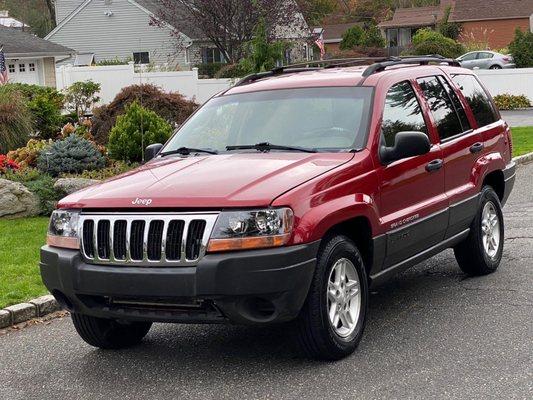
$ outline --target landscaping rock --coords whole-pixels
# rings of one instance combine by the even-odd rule
[[[35,305],[27,303],[21,303],[3,309],[11,313],[13,325],[29,320],[37,316],[37,309]]]
[[[85,188],[101,182],[97,180],[82,178],[60,178],[55,182],[54,187],[56,190],[60,190],[67,194],[70,194]]]
[[[32,304],[36,306],[37,312],[37,316],[40,317],[51,313],[60,310],[58,303],[52,295],[47,295],[28,301]]]
[[[8,311],[4,310],[0,310],[0,329],[8,327],[12,325],[11,318],[11,313]]]
[[[4,217],[15,218],[40,215],[40,204],[38,196],[33,193],[21,183],[4,179],[0,179],[0,217]]]

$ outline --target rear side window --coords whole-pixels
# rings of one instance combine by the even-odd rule
[[[439,81],[443,85],[451,100],[457,114],[460,120],[463,132],[467,131],[471,129],[469,121],[464,108],[456,93],[445,78],[441,76],[438,76]]]
[[[405,81],[392,86],[387,93],[383,115],[382,130],[382,143],[387,147],[394,147],[395,137],[398,132],[405,131],[419,131],[427,134],[427,129],[420,106],[410,82]]]
[[[454,75],[452,78],[464,95],[472,110],[479,127],[485,126],[494,122],[498,119],[488,95],[473,75]]]
[[[454,108],[453,104],[444,87],[436,76],[421,78],[417,80],[421,87],[430,108],[436,124],[437,130],[441,139],[445,139],[462,133],[463,129],[459,118]]]

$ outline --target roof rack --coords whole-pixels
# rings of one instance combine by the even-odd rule
[[[430,55],[426,56],[418,56],[396,57],[392,57],[389,59],[381,62],[375,63],[366,68],[362,75],[363,77],[367,77],[375,73],[383,71],[388,67],[398,65],[407,64],[424,65],[428,65],[431,63],[441,64],[445,63],[451,66],[460,66],[460,64],[457,60],[446,58],[442,56],[438,55]]]
[[[452,66],[460,66],[458,61],[438,55],[428,55],[426,56],[386,57],[386,58],[371,57],[349,58],[339,59],[317,60],[277,67],[269,71],[261,72],[248,75],[239,81],[235,86],[240,86],[264,78],[285,74],[312,71],[342,67],[370,64],[363,72],[363,77],[367,77],[375,73],[380,72],[391,66],[405,64],[427,65],[431,63],[438,63],[436,64],[446,63]]]

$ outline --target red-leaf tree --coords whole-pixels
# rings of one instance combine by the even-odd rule
[[[152,19],[152,24],[160,27],[171,25],[178,49],[182,50],[185,45],[183,38],[183,34],[192,39],[206,40],[212,42],[221,52],[229,63],[238,62],[244,55],[244,44],[252,39],[255,28],[260,20],[264,20],[269,36],[284,39],[283,34],[289,30],[302,30],[306,25],[296,1],[292,0],[159,0],[160,7],[156,17]]]

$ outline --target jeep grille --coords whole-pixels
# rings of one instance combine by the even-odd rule
[[[81,216],[81,230],[82,254],[88,262],[99,264],[157,266],[163,265],[168,266],[195,265],[204,255],[208,240],[219,213],[200,214],[100,214],[86,214]]]

